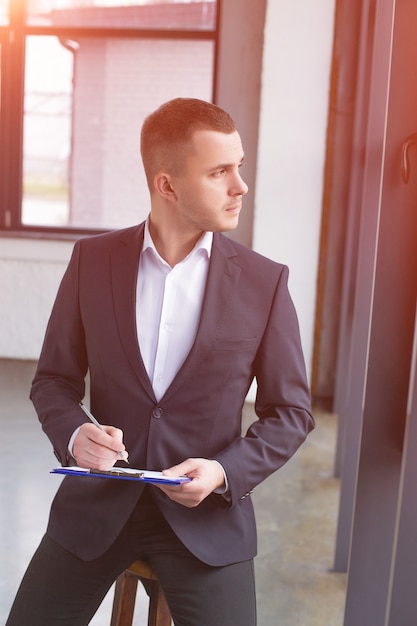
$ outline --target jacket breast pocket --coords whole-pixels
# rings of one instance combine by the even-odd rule
[[[259,338],[253,337],[254,338],[240,339],[216,339],[211,348],[212,350],[221,351],[238,351],[253,350],[257,348],[259,344]]]

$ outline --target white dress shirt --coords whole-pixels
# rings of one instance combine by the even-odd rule
[[[206,283],[213,236],[212,232],[205,232],[190,253],[180,262],[172,267],[159,255],[151,238],[147,219],[144,234],[144,242],[139,264],[136,304],[136,320],[138,339],[142,358],[157,400],[161,399],[183,364],[194,342],[199,322]]]

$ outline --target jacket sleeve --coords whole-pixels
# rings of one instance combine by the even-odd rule
[[[298,322],[294,306],[287,287],[288,277],[288,268],[283,266],[276,288],[266,327],[255,358],[254,367],[254,374],[257,384],[255,411],[258,418],[249,428],[246,435],[235,441],[227,448],[215,456],[216,460],[222,464],[228,478],[231,506],[250,493],[262,480],[287,462],[304,441],[309,433],[314,427],[314,420],[311,414],[310,394],[301,345]]]
[[[48,324],[42,349],[32,385],[30,396],[33,402],[44,431],[52,442],[55,454],[62,465],[72,463],[67,447],[72,433],[86,420],[79,406],[85,392],[85,378],[87,371],[87,359],[83,326],[79,308],[78,281],[80,246],[76,244],[68,267],[61,282]]]

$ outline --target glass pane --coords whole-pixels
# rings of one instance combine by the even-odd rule
[[[64,226],[68,223],[68,207],[69,197],[68,170],[71,141],[71,113],[73,62],[73,53],[55,37],[28,37],[26,44],[26,61],[24,115],[23,195],[22,220],[24,224]]]
[[[137,223],[149,212],[149,197],[139,153],[139,133],[143,118],[163,102],[175,97],[197,97],[210,101],[212,94],[212,76],[214,45],[212,41],[99,38],[80,38],[77,43],[58,40],[52,37],[30,37],[28,42],[25,104],[24,181],[23,223],[88,228],[118,228]]]
[[[8,25],[9,20],[8,19],[8,0],[0,0],[0,26]]]
[[[216,0],[210,0],[74,0],[28,0],[28,24],[34,25],[86,27],[117,28],[172,29],[214,30],[216,21]]]

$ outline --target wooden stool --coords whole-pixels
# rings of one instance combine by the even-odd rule
[[[139,579],[146,582],[146,587],[149,593],[149,599],[148,626],[171,626],[171,615],[164,594],[154,573],[147,561],[137,560],[130,565],[118,578],[116,582],[111,621],[111,626],[132,626],[137,588]]]

